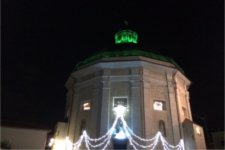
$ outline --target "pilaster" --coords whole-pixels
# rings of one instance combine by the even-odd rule
[[[69,130],[68,128],[69,136],[68,134],[69,138],[70,139],[71,139],[73,143],[78,140],[79,136],[78,138],[77,134],[75,134],[76,130],[78,127],[78,123],[76,122],[77,120],[78,111],[80,110],[80,105],[76,105],[79,104],[79,94],[80,88],[73,88],[72,102],[71,109],[71,114],[69,118],[70,118],[69,123]]]
[[[108,81],[102,81],[102,92],[101,105],[100,109],[101,107],[101,111],[100,126],[100,136],[105,135],[103,134],[107,133],[108,129],[110,128],[109,125],[109,111],[110,103],[109,105],[110,99],[109,101],[110,93],[110,82]]]

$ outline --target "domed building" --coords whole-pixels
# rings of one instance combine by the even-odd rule
[[[77,64],[74,70],[69,77],[65,85],[67,89],[66,117],[68,118],[68,123],[58,123],[56,127],[55,136],[55,144],[52,149],[62,148],[66,144],[66,149],[114,149],[155,149],[162,148],[166,149],[165,143],[170,144],[166,147],[189,149],[205,149],[205,141],[202,127],[196,124],[192,120],[192,115],[189,100],[189,87],[191,83],[189,79],[184,75],[184,71],[177,65],[173,59],[154,53],[149,52],[145,49],[138,46],[138,34],[132,30],[126,29],[118,32],[115,36],[115,46],[82,61]],[[121,118],[117,116],[120,111],[115,111],[120,105],[124,110]],[[160,141],[159,134],[164,140]],[[154,147],[149,146],[153,142]],[[104,140],[105,136],[108,139]]]

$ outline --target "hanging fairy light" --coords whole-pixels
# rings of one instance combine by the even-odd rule
[[[96,142],[101,140],[105,138],[106,136],[107,138],[107,135],[111,134],[111,133],[114,129],[116,125],[117,121],[119,117],[116,117],[116,118],[112,126],[106,134],[99,138],[95,139],[93,139],[88,136],[87,135],[88,140]],[[85,130],[85,132],[86,132],[86,131]]]
[[[82,142],[84,141],[87,149],[90,150],[90,146],[92,148],[98,148],[102,147],[102,150],[105,150],[109,144],[110,142],[117,123],[119,119],[122,121],[121,129],[122,127],[124,131],[123,131],[116,133],[119,138],[126,138],[128,139],[131,146],[136,150],[139,148],[144,149],[142,148],[154,150],[160,140],[162,142],[163,150],[168,150],[172,148],[173,149],[184,150],[184,144],[182,139],[181,138],[180,143],[175,146],[169,144],[164,138],[161,133],[162,132],[158,132],[153,138],[149,139],[145,139],[140,137],[133,133],[133,132],[128,126],[126,122],[123,117],[123,115],[126,110],[126,108],[120,105],[118,105],[118,106],[114,108],[115,113],[117,116],[112,126],[107,133],[99,138],[94,139],[89,137],[86,131],[83,131],[83,134],[82,134],[77,142],[73,144],[72,150],[79,150],[80,147]],[[152,142],[148,145],[145,145],[139,144],[136,140],[139,140],[143,142]],[[95,142],[95,144],[92,144],[92,142]]]

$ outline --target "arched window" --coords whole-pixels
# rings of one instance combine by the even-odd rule
[[[162,120],[160,120],[159,123],[159,130],[164,137],[166,137],[166,135],[165,122]]]
[[[82,120],[80,126],[80,135],[82,135],[84,130],[85,130],[85,120]]]

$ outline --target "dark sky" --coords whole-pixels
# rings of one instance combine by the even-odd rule
[[[224,97],[223,93],[224,87],[224,44],[223,40],[224,32],[224,5],[222,0],[205,1],[201,0],[197,1],[174,1],[170,3],[154,2],[143,3],[135,2],[102,3],[93,1],[76,2],[78,1],[14,0],[2,1],[2,54],[1,69],[2,73],[1,78],[2,97],[1,102],[1,117],[5,120],[12,120],[34,122],[52,128],[58,121],[63,119],[66,101],[66,90],[64,85],[70,74],[75,67],[76,63],[99,51],[103,48],[114,44],[114,34],[120,29],[124,27],[124,21],[128,20],[129,24],[139,35],[138,44],[147,46],[151,49],[160,53],[165,56],[173,58],[181,67],[185,71],[185,75],[193,82],[190,88],[190,101],[193,114],[200,116],[206,115],[207,125],[210,131],[224,130]],[[193,118],[203,125],[203,121]]]

